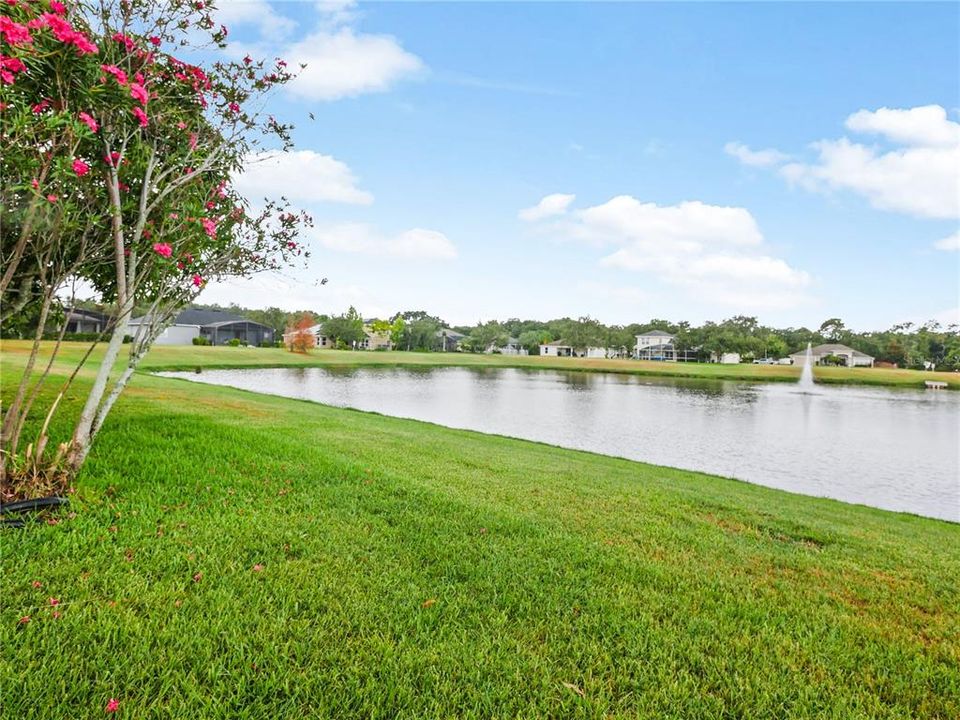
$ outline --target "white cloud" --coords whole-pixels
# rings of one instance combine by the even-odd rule
[[[756,153],[737,143],[728,144],[727,151],[748,164],[779,165],[779,173],[790,183],[811,191],[849,190],[867,199],[874,208],[925,218],[958,218],[960,214],[960,124],[949,120],[945,108],[935,105],[905,109],[861,110],[847,117],[846,128],[853,132],[879,136],[894,147],[869,146],[845,138],[821,140],[810,145],[818,155],[815,162],[786,162],[785,156],[778,160],[773,155],[755,159]]]
[[[934,247],[939,250],[948,251],[960,251],[960,230],[951,235],[940,240],[934,243]]]
[[[236,26],[256,26],[263,40],[282,41],[293,33],[297,26],[295,21],[279,14],[267,0],[229,0],[218,5],[215,14],[216,21],[224,25],[231,30]]]
[[[576,197],[572,194],[563,194],[557,193],[543,197],[538,204],[532,207],[524,209],[519,212],[520,219],[531,222],[550,217],[564,214],[569,206]]]
[[[405,50],[397,39],[389,35],[364,33],[356,29],[361,17],[353,0],[320,0],[314,3],[316,21],[306,34],[295,40],[290,39],[298,23],[278,14],[266,0],[242,0],[225,3],[223,10],[218,10],[218,19],[226,24],[254,26],[259,30],[259,37],[249,42],[232,41],[226,51],[233,57],[238,58],[248,54],[257,57],[282,57],[297,76],[284,87],[291,95],[308,100],[328,101],[388,90],[394,83],[424,71],[426,66],[419,57]]]
[[[457,257],[457,248],[442,232],[420,228],[416,228],[390,236],[382,235],[369,224],[348,222],[317,228],[312,232],[315,239],[326,248],[337,251],[379,256],[387,256],[408,259],[450,260]]]
[[[764,252],[764,239],[752,215],[744,208],[718,206],[692,201],[666,206],[642,202],[632,196],[618,196],[600,205],[572,211],[556,228],[576,239],[618,247],[598,261],[601,266],[643,273],[647,288],[660,281],[709,301],[750,308],[776,308],[793,307],[807,301],[806,291],[811,282],[809,274],[791,267],[787,262]]]
[[[579,221],[578,231],[584,238],[625,242],[651,249],[659,248],[683,248],[692,249],[707,245],[721,244],[739,246],[759,245],[764,240],[752,216],[745,208],[715,206],[696,201],[688,201],[672,206],[660,206],[654,203],[644,203],[630,196],[616,196],[604,204],[576,211]]]
[[[878,134],[886,137],[890,140],[905,145],[923,147],[954,147],[960,144],[960,124],[948,120],[946,110],[937,104],[906,109],[892,109],[884,107],[875,111],[861,110],[848,117],[846,127],[852,131],[867,134]]]
[[[307,65],[287,87],[292,94],[306,99],[328,101],[373,92],[383,92],[398,81],[421,72],[426,67],[420,58],[406,51],[393,36],[358,33],[348,26],[335,29],[322,29],[309,35],[285,49],[282,54],[294,68],[303,63]]]
[[[724,151],[728,154],[738,159],[742,164],[754,167],[767,167],[780,164],[789,159],[789,156],[775,149],[753,150],[743,143],[737,142],[728,142],[724,147]]]
[[[307,150],[289,152],[269,151],[252,155],[244,164],[245,170],[235,178],[236,187],[253,203],[265,197],[275,198],[281,195],[293,201],[308,202],[324,201],[363,205],[370,205],[373,201],[373,195],[357,188],[357,178],[346,164],[332,157]]]

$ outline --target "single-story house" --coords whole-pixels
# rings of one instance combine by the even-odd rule
[[[572,346],[566,344],[562,341],[554,341],[549,343],[544,343],[539,346],[540,355],[551,357],[571,357],[575,356],[574,350]]]
[[[460,351],[462,348],[461,343],[465,340],[467,336],[452,329],[448,328],[442,328],[436,332],[437,344],[437,348],[443,352],[454,351]]]
[[[182,311],[154,342],[159,345],[190,345],[195,337],[204,337],[213,345],[224,345],[235,339],[250,345],[257,346],[265,342],[270,343],[274,341],[274,329],[268,326],[225,311],[195,309],[191,308]],[[144,327],[149,324],[149,316],[144,316],[130,320],[130,333],[135,335]]]
[[[636,336],[634,358],[642,360],[677,361],[677,355],[674,343],[675,335],[659,330],[653,330]]]
[[[710,362],[722,364],[737,364],[741,363],[741,357],[740,353],[734,352],[724,352],[722,353],[711,353]]]
[[[613,357],[616,352],[604,347],[594,346],[590,346],[586,348],[575,348],[561,340],[542,344],[539,347],[541,356],[556,357],[571,357],[602,358]]]
[[[833,356],[840,358],[847,367],[873,367],[875,358],[842,344],[832,343],[819,345],[811,348],[811,359],[815,365],[819,364],[824,357]],[[803,366],[806,362],[806,348],[790,355],[794,365]]]
[[[493,342],[485,351],[486,354],[496,353],[515,356],[526,356],[528,352],[519,342],[517,338],[510,337],[505,344],[499,345]]]
[[[104,331],[113,319],[108,315],[99,311],[76,308],[69,308],[65,310],[64,321],[66,326],[65,333],[99,333]]]

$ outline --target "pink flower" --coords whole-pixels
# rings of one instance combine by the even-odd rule
[[[109,65],[103,64],[101,66],[101,70],[112,75],[120,85],[125,85],[129,82],[125,71],[114,65]]]
[[[130,83],[130,96],[145,106],[147,104],[149,97],[148,93],[142,85],[137,83]]]
[[[39,114],[45,111],[50,105],[49,99],[43,99],[42,101],[32,106],[31,111],[35,114]]]
[[[198,141],[198,137],[196,133],[189,133],[189,147],[191,151],[195,149]]]
[[[5,43],[12,46],[32,43],[32,37],[28,27],[17,23],[5,16],[0,16],[0,37],[2,37]]]
[[[98,132],[99,127],[96,121],[92,116],[85,112],[78,112],[78,118],[89,127],[90,130],[95,133]]]
[[[54,194],[47,194],[46,199],[51,203],[56,203],[58,199],[58,196]],[[53,604],[57,604],[54,602],[50,603]]]
[[[202,218],[200,222],[204,230],[209,237],[214,238],[216,234],[216,225],[215,221],[209,218]]]
[[[139,107],[134,107],[131,111],[132,113],[137,119],[141,127],[146,127],[148,124],[148,118],[145,112]]]
[[[179,121],[177,124],[177,129],[182,130],[186,129],[187,125],[183,121]]]
[[[7,70],[13,73],[21,72],[27,69],[21,59],[7,56],[0,54],[0,68]]]
[[[231,102],[228,106],[230,110],[234,113],[239,113],[240,111],[240,106],[235,102]]]
[[[42,582],[38,581],[39,580],[34,580],[32,583],[32,587],[36,589],[38,589],[42,587]]]
[[[25,625],[29,623],[31,619],[30,616],[23,616],[19,619],[18,623],[21,625]]]
[[[72,164],[72,168],[77,176],[81,177],[89,173],[90,168],[88,164],[83,161],[79,159],[75,159]]]
[[[117,151],[112,151],[109,156],[105,155],[103,159],[105,163],[112,167],[116,167],[120,160],[121,154]]]
[[[49,605],[52,606],[57,606],[60,602],[57,598],[51,597],[49,599]]]
[[[201,287],[204,283],[203,279],[200,275],[196,274],[192,278],[192,284],[197,287]],[[199,580],[195,575],[195,581],[199,582]]]
[[[98,52],[98,47],[80,32],[76,32],[71,41],[76,48],[79,55],[90,54],[94,54]]]
[[[169,244],[165,243],[157,243],[153,245],[153,250],[158,254],[162,256],[167,258],[171,257],[172,253],[172,248]]]
[[[34,190],[40,189],[39,188],[39,181],[35,178],[31,180],[31,185]]]
[[[252,63],[252,58],[248,55],[243,58],[243,60],[244,64],[249,65]]]
[[[123,34],[117,31],[112,37],[113,40],[120,43],[124,45],[128,52],[134,49],[135,45],[134,41],[130,38]]]
[[[51,0],[50,5],[51,10],[58,15],[63,15],[66,13],[66,9],[64,5],[56,0]]]
[[[115,698],[110,698],[105,708],[105,713],[115,713],[119,708],[119,701]]]
[[[155,46],[159,46],[161,43],[161,39],[157,36],[150,36],[148,39],[151,44]]]

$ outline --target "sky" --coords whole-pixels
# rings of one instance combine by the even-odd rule
[[[352,304],[367,318],[420,308],[458,325],[493,319],[591,316],[608,324],[624,324],[657,318],[698,323],[743,314],[775,326],[816,326],[832,316],[859,330],[883,329],[902,321],[960,322],[960,4],[696,3],[282,2],[220,0],[219,18],[230,30],[229,54],[279,57],[308,67],[270,103],[273,115],[295,124],[295,152],[254,157],[236,183],[252,199],[283,194],[313,214],[315,225],[304,238],[312,253],[307,269],[208,286],[199,301],[339,313]]]

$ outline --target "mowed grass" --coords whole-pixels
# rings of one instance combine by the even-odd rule
[[[140,374],[118,404],[80,477],[71,509],[57,524],[2,531],[3,603],[0,613],[2,715],[11,718],[100,718],[110,696],[120,700],[119,717],[152,718],[608,718],[957,718],[960,711],[960,525],[785,493],[720,478],[375,415]],[[3,389],[6,397],[23,356],[3,354]],[[68,398],[67,414],[77,406],[86,376]]]
[[[140,365],[144,371],[228,368],[359,366],[388,367],[423,366],[493,367],[606,372],[640,375],[750,381],[775,381],[794,382],[799,379],[801,367],[774,365],[653,362],[622,359],[555,358],[533,356],[514,356],[461,353],[381,352],[314,350],[307,353],[292,353],[285,349],[214,346],[154,346]],[[925,380],[947,382],[949,389],[960,390],[960,373],[919,371],[906,369],[825,367],[816,367],[813,372],[817,383],[872,385],[923,389]],[[29,352],[30,342],[4,339],[1,346],[7,355],[20,356]],[[65,359],[80,358],[88,347],[86,343],[65,343],[61,352]]]

